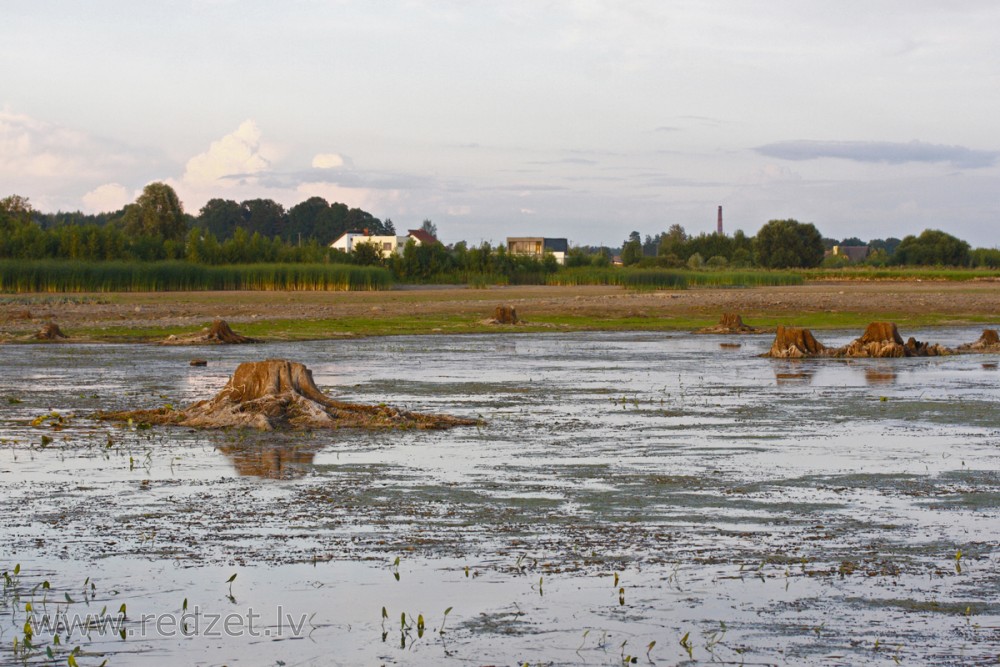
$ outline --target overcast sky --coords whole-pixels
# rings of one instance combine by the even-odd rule
[[[588,0],[299,1],[178,0],[173,2],[2,0],[0,27],[0,195],[21,194],[42,210],[117,210],[152,180],[174,185],[188,212],[196,214],[209,198],[272,198],[289,207],[313,195],[358,206],[405,229],[432,218],[445,242],[501,240],[509,234],[567,237],[575,244],[618,244],[633,230],[652,235],[677,223],[693,234],[715,230],[716,206],[723,205],[726,229],[754,234],[768,219],[791,218],[814,223],[826,237],[897,238],[934,226],[988,248],[1000,244],[1000,4],[994,0],[766,0]]]

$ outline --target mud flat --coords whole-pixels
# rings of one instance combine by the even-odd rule
[[[202,346],[207,367],[189,367],[190,350],[170,346],[69,344],[6,346],[0,359],[0,534],[0,570],[12,577],[0,601],[4,666],[24,663],[7,648],[23,633],[26,600],[82,614],[128,609],[119,633],[76,635],[55,650],[62,665],[71,646],[80,645],[79,665],[220,663],[355,664],[618,664],[628,655],[662,664],[690,661],[756,664],[993,664],[1000,640],[1000,452],[1000,385],[995,355],[883,359],[764,359],[771,336],[740,336],[740,348],[720,348],[718,337],[656,331],[411,336],[267,344],[267,354],[305,362],[319,389],[332,398],[481,420],[481,426],[438,431],[222,432],[100,423],[86,417],[99,410],[186,405],[221,391],[240,362],[258,358],[259,346]],[[907,331],[952,347],[978,338],[983,326]],[[239,631],[212,635],[206,625],[212,617],[236,613]],[[844,346],[859,335],[855,329],[823,332],[826,345]],[[52,648],[51,636],[37,629],[34,642]],[[27,664],[46,662],[43,648]]]

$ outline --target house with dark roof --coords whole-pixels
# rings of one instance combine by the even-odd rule
[[[507,250],[510,255],[530,256],[542,260],[546,254],[552,254],[560,264],[564,264],[568,250],[568,242],[566,238],[522,237],[507,237]]]
[[[845,256],[851,263],[862,261],[867,258],[870,252],[870,247],[866,245],[864,246],[855,246],[835,245],[832,249],[832,255],[837,256]]]

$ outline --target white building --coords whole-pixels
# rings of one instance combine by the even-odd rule
[[[353,252],[356,246],[361,243],[372,244],[379,250],[383,258],[387,258],[394,254],[399,253],[406,243],[412,239],[416,245],[425,245],[438,243],[437,239],[422,230],[408,230],[408,234],[404,236],[381,236],[371,235],[366,232],[347,232],[331,243],[329,247],[349,253]]]

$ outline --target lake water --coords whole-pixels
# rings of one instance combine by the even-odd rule
[[[721,662],[733,664],[996,664],[1000,651],[1000,375],[994,356],[877,360],[773,360],[761,358],[772,337],[698,336],[680,333],[576,333],[406,337],[204,348],[121,345],[0,346],[0,570],[8,573],[0,603],[0,665],[49,664],[46,648],[64,665],[70,649],[79,665],[108,665],[547,664],[621,665],[627,655],[642,663]],[[95,410],[178,406],[215,395],[240,361],[286,358],[307,364],[320,388],[336,398],[484,419],[483,426],[421,432],[228,433],[113,425],[90,419]],[[979,329],[937,329],[903,334],[949,345],[976,340]],[[89,615],[116,623],[61,631],[57,646],[44,618],[71,620]],[[31,618],[33,650],[11,650]],[[859,332],[823,332],[821,342],[841,345]],[[210,361],[204,369],[188,366],[194,356]]]

